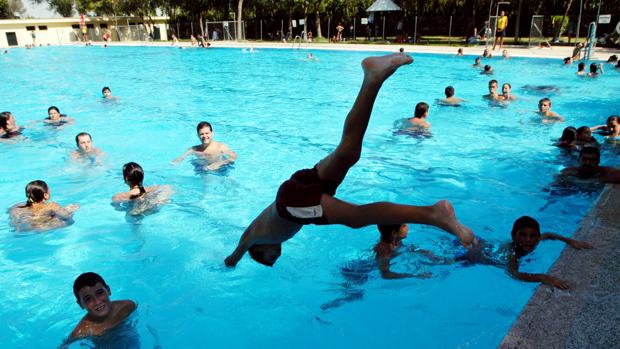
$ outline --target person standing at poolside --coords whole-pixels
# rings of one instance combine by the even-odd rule
[[[508,17],[506,16],[504,11],[501,11],[499,16],[497,20],[497,28],[496,35],[494,43],[492,50],[495,50],[496,46],[499,40],[499,45],[500,51],[503,47],[503,41],[505,34],[506,29],[508,22]]]
[[[399,67],[414,62],[410,56],[400,53],[385,56],[365,58],[362,63],[364,78],[361,88],[351,110],[345,119],[342,137],[336,149],[321,160],[311,169],[304,169],[296,172],[280,186],[275,200],[260,213],[243,233],[235,250],[224,261],[226,266],[234,267],[247,251],[256,262],[272,267],[281,254],[281,244],[294,236],[304,225],[311,224],[327,225],[337,224],[355,228],[378,224],[418,223],[435,226],[456,236],[467,246],[477,243],[470,229],[460,224],[455,215],[452,205],[446,201],[440,201],[431,206],[414,206],[383,202],[378,202],[362,205],[351,204],[334,197],[337,189],[346,176],[349,170],[359,159],[361,154],[363,138],[367,128],[375,100],[382,85]]]
[[[551,100],[548,98],[544,98],[539,101],[538,108],[539,109],[538,114],[542,116],[543,122],[551,122],[558,121],[563,122],[564,120],[565,119],[555,112],[551,110]]]
[[[342,41],[342,33],[344,29],[344,28],[341,23],[338,23],[337,27],[336,28],[337,32],[336,41],[338,42]]]
[[[204,121],[197,124],[197,134],[202,144],[191,147],[179,157],[172,161],[173,165],[182,161],[191,154],[193,154],[206,161],[205,170],[215,171],[227,164],[234,162],[238,155],[230,149],[226,144],[219,142],[213,141],[213,132],[212,125],[209,123]]]

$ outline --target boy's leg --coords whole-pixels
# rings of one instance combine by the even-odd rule
[[[430,225],[440,228],[458,237],[465,246],[477,243],[473,234],[469,228],[461,224],[456,217],[452,205],[447,201],[440,201],[431,206],[415,206],[398,204],[387,202],[378,202],[361,205],[354,205],[325,194],[321,198],[324,216],[330,224],[340,224],[355,228],[378,224],[391,224],[412,223]]]
[[[342,136],[339,144],[335,150],[317,164],[317,168],[320,179],[341,182],[344,178],[348,171],[359,159],[361,152],[363,138],[367,128],[369,120],[376,97],[384,81],[398,69],[401,65],[410,64],[413,60],[410,56],[400,53],[377,57],[368,57],[361,63],[364,71],[364,79],[360,90],[352,108],[345,120]]]

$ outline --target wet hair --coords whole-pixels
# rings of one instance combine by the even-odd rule
[[[577,129],[577,135],[580,135],[589,130],[591,129],[587,126],[582,126]]]
[[[60,114],[60,112],[58,108],[59,107],[54,106],[50,106],[48,109],[48,113],[52,110],[54,110]]]
[[[11,112],[6,111],[1,113],[0,114],[0,128],[6,130],[4,131],[8,131],[8,118],[12,115]]]
[[[455,91],[453,86],[447,86],[445,89],[445,93],[446,97],[450,97],[454,96]]]
[[[613,116],[609,116],[606,121],[606,124],[610,124],[611,122],[615,120],[616,122],[620,124],[620,116],[616,115],[611,115]]]
[[[611,55],[608,60],[607,62],[609,63],[613,63],[618,61],[618,59],[617,55]]]
[[[429,106],[427,103],[423,102],[419,102],[416,106],[415,108],[414,117],[417,118],[421,118],[424,114],[428,112],[429,108]]]
[[[484,67],[484,71],[487,72],[491,71],[492,68],[491,65],[485,65]]]
[[[205,121],[199,122],[196,128],[198,134],[202,128],[207,127],[212,131],[213,131],[212,125],[208,122]]]
[[[130,196],[129,199],[132,200],[140,197],[147,192],[143,186],[144,172],[141,166],[134,162],[128,162],[123,167],[123,173],[124,181],[131,187],[139,186],[140,194]]]
[[[498,81],[494,79],[492,80],[490,80],[488,84],[490,85],[494,83],[497,84],[498,84]]]
[[[596,73],[598,71],[598,67],[596,63],[592,63],[589,68],[591,73]]]
[[[79,137],[84,136],[88,136],[92,142],[92,137],[89,133],[85,132],[80,132],[82,133],[77,134],[75,138],[76,145],[80,146],[79,145]]]
[[[582,148],[580,152],[579,157],[580,158],[584,155],[594,154],[598,156],[600,159],[600,151],[598,147],[588,146],[586,146]]]
[[[586,65],[585,64],[584,62],[580,62],[578,65],[578,70],[580,71],[584,70]]]
[[[549,98],[545,97],[546,98],[543,98],[539,100],[539,104],[545,102],[549,102],[550,106],[551,104],[551,100]]]
[[[265,254],[263,250],[259,250],[258,245],[252,245],[248,250],[250,257],[257,262],[266,266],[272,267],[275,263],[275,261],[269,261],[265,258]],[[278,251],[281,252],[281,244],[278,244]]]
[[[479,56],[475,58],[475,61],[480,61],[481,59],[481,57]]]
[[[574,126],[569,126],[564,129],[562,135],[559,140],[560,142],[564,143],[569,144],[575,141],[577,136],[577,130]]]
[[[381,241],[388,243],[392,243],[393,241],[393,234],[394,232],[400,230],[401,225],[403,224],[388,224],[386,225],[377,225],[377,227],[381,235]]]
[[[571,61],[571,57],[565,57],[563,60],[563,61],[565,64]]]
[[[25,207],[31,207],[32,204],[42,202],[45,198],[45,194],[49,192],[49,188],[47,184],[42,180],[35,180],[30,182],[29,182],[25,188],[25,192],[27,199]]]
[[[107,89],[107,91],[111,92],[111,89],[110,88],[106,86],[107,87],[103,87],[102,89],[102,93],[104,93]]]
[[[99,274],[92,272],[86,272],[78,276],[74,282],[73,287],[73,291],[77,301],[80,302],[79,296],[79,292],[82,288],[87,287],[91,287],[95,286],[98,282],[100,283],[109,290],[111,290],[104,280]]]
[[[502,86],[502,87],[506,85],[511,89],[511,84],[509,83],[504,83]]]
[[[519,218],[513,223],[513,227],[511,233],[512,240],[514,241],[517,233],[520,230],[524,228],[531,228],[535,229],[538,233],[540,236],[540,228],[539,224],[534,218],[527,216],[523,216]]]

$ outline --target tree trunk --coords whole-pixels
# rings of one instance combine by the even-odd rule
[[[514,38],[516,43],[518,44],[520,39],[520,26],[521,18],[522,4],[523,0],[519,0],[518,6],[517,19],[516,18],[515,33]]]
[[[320,14],[318,10],[316,12],[315,24],[316,26],[316,37],[318,38],[322,38],[321,25]]]
[[[199,16],[200,26],[201,35],[204,39],[204,26],[202,14],[202,11],[201,11]]]
[[[236,39],[239,40],[239,38],[243,38],[242,33],[242,16],[243,0],[238,0],[238,7],[237,24],[236,35]]]
[[[564,14],[560,23],[560,27],[559,32],[557,35],[559,37],[561,37],[563,25],[565,19],[567,15],[572,4],[572,1],[574,0],[569,0],[569,1]],[[569,38],[570,40],[570,37]]]

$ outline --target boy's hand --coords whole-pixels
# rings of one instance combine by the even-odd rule
[[[226,257],[225,261],[225,265],[228,267],[235,267],[238,261],[233,255],[229,255],[231,256]]]
[[[543,283],[554,287],[562,290],[566,290],[570,288],[567,282],[563,280],[556,278],[552,276],[547,276],[543,279]]]
[[[593,247],[592,245],[587,242],[573,240],[569,242],[570,246],[578,250],[587,249],[592,249]]]

